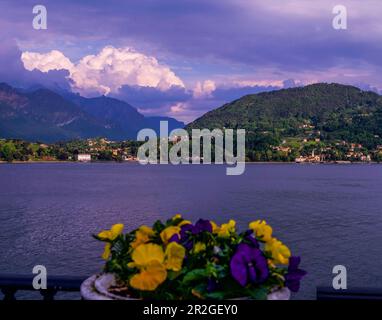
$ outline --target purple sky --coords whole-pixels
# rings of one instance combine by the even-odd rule
[[[382,2],[378,0],[341,0],[348,10],[348,30],[335,30],[332,26],[332,9],[339,1],[325,0],[315,1],[293,0],[149,0],[111,0],[19,1],[1,0],[0,5],[0,81],[6,81],[19,86],[29,86],[40,83],[46,86],[59,85],[87,96],[105,94],[123,99],[148,115],[168,115],[187,122],[224,103],[250,93],[318,82],[340,82],[378,91],[382,89]],[[34,30],[32,26],[32,7],[38,3],[45,5],[48,11],[48,30]]]

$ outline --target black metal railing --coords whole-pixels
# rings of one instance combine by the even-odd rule
[[[80,289],[81,283],[88,277],[84,276],[48,276],[47,288],[43,290],[38,290],[34,289],[32,283],[34,275],[20,275],[0,274],[0,290],[3,295],[4,300],[16,300],[16,293],[20,291],[28,291],[39,292],[43,299],[44,300],[53,300],[58,292],[78,292],[78,299],[80,299]],[[330,287],[317,287],[316,296],[318,300],[345,300],[349,299],[354,300],[382,300],[382,288],[351,288],[344,290],[336,290]]]
[[[47,282],[47,288],[42,290],[38,290],[34,289],[32,284],[34,275],[20,275],[0,274],[0,290],[3,295],[3,300],[16,300],[16,292],[23,291],[28,291],[39,292],[43,299],[44,300],[53,300],[58,292],[78,292],[78,298],[81,299],[79,294],[81,283],[88,277],[84,276],[49,276]]]
[[[382,288],[357,288],[355,287],[344,290],[336,290],[331,287],[317,287],[317,291],[316,294],[317,300],[382,300]]]

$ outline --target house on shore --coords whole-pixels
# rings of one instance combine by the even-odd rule
[[[91,160],[91,155],[89,154],[79,154],[75,157],[76,161],[83,162],[90,162]]]

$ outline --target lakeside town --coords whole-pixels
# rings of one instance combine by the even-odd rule
[[[103,138],[94,138],[96,139],[77,140],[73,141],[50,144],[11,139],[0,139],[0,162],[42,162],[75,161],[80,162],[101,161],[132,162],[137,161],[137,151],[142,142],[134,141],[123,141],[121,142],[113,141]],[[284,140],[277,146],[269,146],[263,150],[246,150],[246,162],[253,162],[320,163],[359,163],[382,162],[382,145],[378,145],[376,149],[369,150],[361,144],[344,141],[338,141],[330,143],[323,142],[318,138],[292,138]],[[168,141],[173,144],[178,141]]]

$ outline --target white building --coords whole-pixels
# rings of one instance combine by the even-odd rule
[[[87,162],[91,161],[91,155],[89,154],[78,154],[76,158],[78,162],[79,161],[82,162]]]

